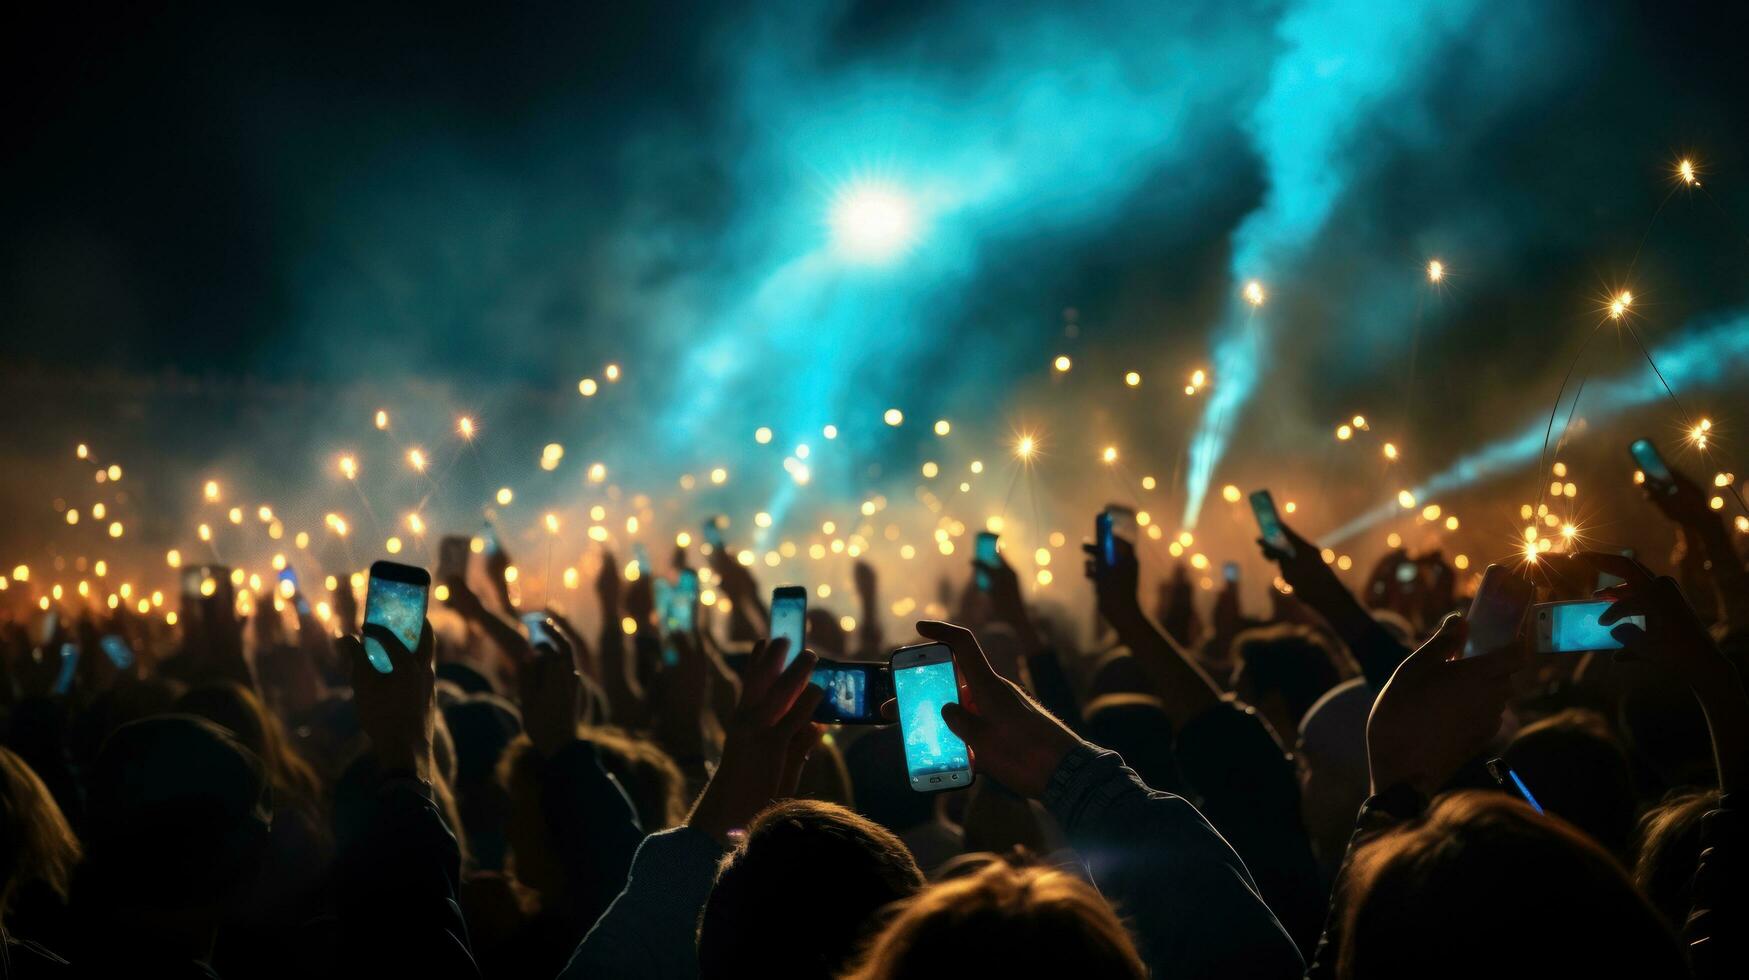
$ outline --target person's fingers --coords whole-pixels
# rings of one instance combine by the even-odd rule
[[[825,692],[818,686],[808,684],[804,688],[773,725],[774,730],[781,734],[792,733],[811,723],[814,713]]]
[[[782,637],[772,640],[756,640],[751,649],[746,669],[742,679],[742,702],[749,704],[755,703],[762,697],[781,671],[784,653],[787,649],[787,640]]]
[[[951,650],[962,682],[975,690],[987,690],[988,686],[999,678],[992,667],[972,631],[956,624],[941,621],[923,620],[916,624],[917,633],[925,638],[946,644]]]
[[[1276,549],[1263,538],[1259,537],[1254,540],[1259,547],[1263,555],[1267,560],[1279,563],[1287,558],[1286,554]]]
[[[948,703],[942,706],[941,715],[944,722],[954,734],[969,744],[982,744],[989,729],[988,721],[973,714],[960,704]]]
[[[1613,638],[1622,645],[1625,650],[1633,654],[1643,656],[1651,653],[1652,642],[1646,631],[1636,624],[1630,623],[1622,623],[1617,625],[1610,631]]]
[[[362,626],[361,637],[375,641],[389,661],[389,670],[385,671],[379,670],[380,673],[390,673],[398,669],[411,669],[413,658],[413,654],[389,628],[380,624],[367,622]]]
[[[1447,615],[1434,634],[1404,661],[1405,666],[1413,665],[1413,669],[1425,669],[1428,665],[1443,663],[1461,652],[1468,635],[1468,626],[1461,614],[1454,612]]]
[[[890,723],[896,723],[899,719],[896,699],[887,699],[880,704],[879,711],[880,716],[886,721]]]
[[[1627,617],[1646,615],[1650,604],[1644,596],[1629,593],[1618,598],[1599,615],[1598,621],[1601,625],[1609,626],[1618,622]]]
[[[359,637],[348,634],[340,636],[336,642],[336,648],[343,662],[348,664],[354,678],[359,677],[358,672],[361,668],[375,672],[373,667],[369,663]]]
[[[809,684],[809,679],[818,658],[811,651],[803,650],[781,673],[758,702],[752,702],[758,710],[758,716],[760,724],[771,724],[785,715],[798,700],[806,698],[810,689],[818,693],[820,689]]]

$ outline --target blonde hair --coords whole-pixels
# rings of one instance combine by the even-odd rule
[[[21,884],[40,880],[64,900],[67,896],[73,870],[81,857],[80,845],[58,805],[41,779],[24,760],[10,750],[0,746],[0,918],[8,912],[12,895]]]
[[[1114,910],[1090,885],[1065,871],[1041,867],[1016,867],[1004,860],[996,860],[972,874],[937,884],[896,906],[896,914],[867,949],[860,964],[844,980],[886,980],[919,975],[1071,975],[1080,980],[1139,980],[1148,974],[1130,936]]]

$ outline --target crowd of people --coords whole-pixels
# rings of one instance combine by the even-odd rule
[[[910,786],[898,724],[821,725],[811,673],[818,659],[886,661],[876,574],[858,567],[856,632],[812,609],[804,652],[770,638],[765,586],[725,548],[700,549],[730,614],[669,631],[646,574],[629,582],[609,555],[594,588],[601,626],[587,635],[556,608],[531,632],[505,581],[510,557],[496,548],[440,573],[418,643],[363,625],[392,662],[386,674],[366,661],[356,593],[341,577],[326,624],[297,596],[295,625],[266,602],[214,601],[177,624],[98,606],[9,615],[0,665],[0,972],[6,976],[687,978],[1136,977],[1749,976],[1749,875],[1738,795],[1749,785],[1749,572],[1732,536],[1696,486],[1678,476],[1676,492],[1651,496],[1676,533],[1669,576],[1616,553],[1544,553],[1512,564],[1544,600],[1605,596],[1616,653],[1536,654],[1527,638],[1470,650],[1465,579],[1437,556],[1387,555],[1356,595],[1303,536],[1261,546],[1285,582],[1265,615],[1244,609],[1231,580],[1205,615],[1181,567],[1144,603],[1137,549],[1122,538],[1087,564],[1100,622],[1095,644],[1029,601],[1001,557],[968,568],[952,622],[920,621],[916,632],[951,649],[961,694],[939,720],[970,747],[976,777],[969,789],[920,793]],[[107,635],[123,638],[129,657],[97,656]],[[58,653],[67,643],[87,652],[72,668]]]

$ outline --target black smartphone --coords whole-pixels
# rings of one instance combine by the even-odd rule
[[[909,782],[914,791],[931,792],[970,786],[974,778],[970,753],[966,743],[950,730],[940,715],[944,704],[958,703],[957,673],[950,649],[943,643],[924,643],[899,648],[892,653],[890,661]]]
[[[1526,610],[1534,597],[1534,584],[1526,577],[1503,565],[1491,564],[1486,569],[1466,618],[1469,630],[1463,656],[1467,658],[1495,651],[1510,645],[1517,638]]]
[[[408,650],[415,650],[419,642],[426,614],[431,575],[425,569],[384,560],[373,563],[370,569],[364,623],[387,628]],[[392,661],[380,642],[367,632],[362,639],[368,661],[379,673],[392,673]]]
[[[807,589],[801,586],[783,586],[773,590],[770,608],[770,640],[782,638],[788,641],[784,665],[788,666],[804,649],[807,606]]]
[[[984,566],[994,566],[999,562],[998,547],[998,535],[988,531],[982,531],[977,534],[975,545],[975,561],[979,567],[975,567],[975,584],[979,591],[988,592],[991,584],[988,572]]]
[[[1649,439],[1641,438],[1630,444],[1629,451],[1637,466],[1644,475],[1646,487],[1656,492],[1668,495],[1676,492],[1676,486],[1673,474],[1654,445]]]
[[[894,696],[890,669],[885,664],[866,662],[842,662],[821,659],[816,665],[809,681],[824,690],[825,694],[815,711],[814,719],[822,723],[858,725],[880,725],[889,723],[881,716],[881,705]]]
[[[1239,582],[1240,568],[1237,562],[1228,561],[1223,564],[1223,577],[1227,583],[1232,584]]]
[[[1271,548],[1291,558],[1296,556],[1294,547],[1286,534],[1270,492],[1265,489],[1252,492],[1249,496],[1250,504],[1264,540]]]

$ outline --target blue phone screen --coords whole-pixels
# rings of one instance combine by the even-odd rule
[[[867,716],[867,685],[864,671],[823,664],[814,669],[810,679],[813,684],[822,688],[825,693],[824,701],[835,718],[859,719]]]
[[[51,692],[56,695],[64,695],[69,692],[73,682],[80,655],[79,647],[75,644],[70,642],[64,642],[61,647],[61,655],[60,668]]]
[[[426,589],[421,585],[373,577],[370,581],[364,622],[388,628],[410,652],[418,646],[426,610]],[[370,663],[378,672],[386,674],[392,672],[392,662],[380,643],[367,634],[362,641]]]
[[[1554,652],[1574,652],[1612,650],[1621,648],[1621,644],[1610,634],[1614,626],[1629,622],[1644,628],[1644,616],[1625,617],[1617,623],[1606,627],[1599,622],[1599,617],[1612,603],[1608,601],[1558,603],[1547,609],[1553,618],[1550,629],[1551,647]]]
[[[107,634],[102,636],[100,642],[103,649],[115,667],[120,670],[127,670],[134,664],[134,655],[125,641],[119,635]]]
[[[914,784],[930,774],[969,769],[969,755],[965,743],[949,730],[940,713],[945,704],[958,703],[958,690],[953,663],[949,661],[897,669],[893,673],[908,772]]]
[[[803,651],[805,643],[805,629],[806,599],[783,596],[774,598],[771,608],[770,639],[784,638],[788,640],[788,648],[785,655],[785,668]]]

